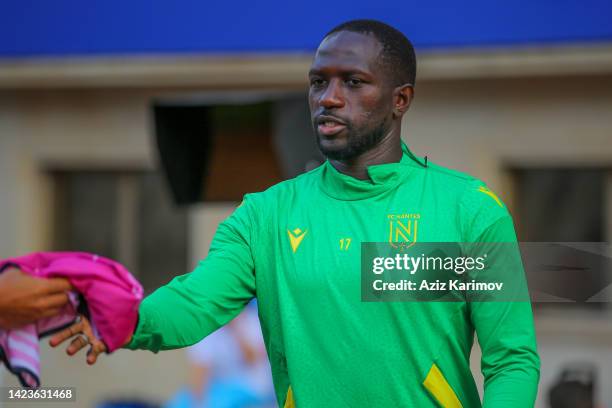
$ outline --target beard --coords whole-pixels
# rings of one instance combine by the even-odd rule
[[[348,161],[356,158],[377,146],[383,139],[388,132],[389,126],[383,121],[372,129],[353,130],[350,124],[347,124],[346,130],[347,134],[347,141],[345,145],[339,148],[329,148],[322,143],[320,134],[315,130],[317,137],[317,143],[320,151],[328,159],[340,161]]]

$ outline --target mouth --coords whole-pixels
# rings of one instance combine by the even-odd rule
[[[337,134],[346,129],[347,125],[342,121],[334,117],[325,115],[319,115],[316,120],[318,133],[323,136],[329,137]]]

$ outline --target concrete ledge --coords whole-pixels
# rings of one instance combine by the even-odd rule
[[[312,54],[294,54],[184,55],[171,55],[84,57],[6,59],[0,60],[0,89],[74,88],[141,87],[198,87],[220,89],[254,87],[268,87],[290,89],[304,89],[306,85],[306,74],[312,58]],[[442,50],[423,52],[419,55],[418,81],[541,76],[595,75],[612,74],[612,44],[565,46],[539,46],[487,49]]]

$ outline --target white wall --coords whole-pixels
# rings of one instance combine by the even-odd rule
[[[418,155],[428,155],[431,160],[446,166],[469,172],[484,179],[490,184],[498,188],[502,187],[503,166],[507,164],[527,165],[536,163],[546,166],[579,165],[612,167],[612,77],[559,77],[555,78],[519,78],[500,80],[446,81],[426,82],[421,85],[417,84],[415,100],[405,119],[405,139]],[[503,198],[504,192],[498,191]]]

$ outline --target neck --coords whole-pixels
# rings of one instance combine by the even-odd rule
[[[340,172],[358,179],[365,180],[370,179],[367,170],[368,166],[399,162],[403,155],[399,131],[391,131],[373,148],[354,158],[346,160],[330,160],[330,163]]]

